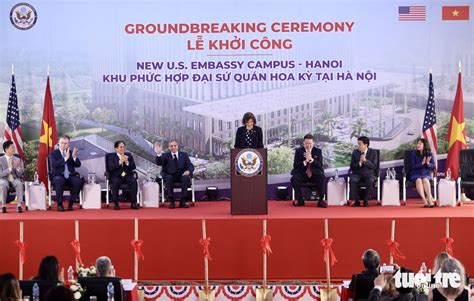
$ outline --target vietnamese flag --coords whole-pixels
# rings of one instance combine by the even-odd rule
[[[54,147],[58,142],[57,128],[56,127],[52,97],[50,87],[50,80],[48,74],[45,95],[44,105],[41,129],[40,134],[39,144],[38,163],[38,171],[39,181],[44,183],[47,188],[48,179],[47,174],[47,159],[48,155],[54,148]]]
[[[443,6],[442,9],[442,20],[469,20],[470,7],[468,6]]]
[[[458,77],[458,82],[456,94],[453,106],[450,120],[449,124],[447,140],[449,144],[448,145],[448,154],[446,164],[446,172],[449,168],[451,171],[451,178],[455,180],[458,176],[459,166],[459,158],[460,150],[467,148],[465,128],[464,112],[461,79],[461,72],[459,72]]]

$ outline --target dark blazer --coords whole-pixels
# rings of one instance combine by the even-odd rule
[[[59,176],[63,176],[66,164],[67,164],[70,175],[73,175],[75,172],[75,168],[81,167],[81,162],[78,156],[75,161],[72,157],[72,150],[70,150],[70,155],[69,159],[65,162],[60,150],[61,149],[56,149],[49,154],[48,157],[50,168],[49,172],[52,177]]]
[[[303,146],[295,150],[294,160],[293,167],[291,174],[294,175],[298,173],[305,175],[306,174],[307,166],[304,166],[305,156],[306,149]],[[311,169],[313,174],[324,174],[323,161],[322,152],[320,148],[312,147],[311,154],[314,162],[310,163]]]
[[[108,156],[107,164],[108,162],[108,168],[107,172],[109,173],[110,177],[117,177],[121,178],[122,176],[122,172],[125,172],[126,176],[133,176],[133,172],[136,168],[136,165],[134,161],[133,157],[130,152],[125,152],[125,155],[128,156],[129,165],[124,164],[120,165],[119,162],[119,158],[117,154],[118,153],[110,153]]]
[[[358,149],[354,150],[352,154],[350,168],[354,174],[356,174],[362,177],[366,177],[370,176],[372,177],[376,177],[376,170],[378,166],[379,159],[375,150],[368,147],[366,157],[366,162],[362,164],[362,166],[359,165],[359,161],[361,156],[361,152]]]
[[[178,151],[178,166],[176,169],[176,165],[174,162],[173,157],[171,152],[166,152],[161,155],[156,157],[156,163],[158,166],[162,166],[162,173],[161,171],[162,176],[170,175],[181,176],[185,171],[189,171],[191,176],[194,171],[194,167],[190,160],[189,156],[186,152]]]
[[[254,126],[254,135],[252,135],[253,144],[252,144],[250,148],[262,148],[264,147],[263,142],[263,132],[261,128],[255,125]],[[246,126],[242,126],[237,129],[237,131],[235,141],[234,148],[247,148],[247,145],[245,139]]]
[[[368,301],[410,301],[413,296],[411,293],[407,294],[398,294],[390,295],[383,291],[373,288],[375,289],[372,289],[369,295]]]
[[[88,301],[90,298],[90,296],[96,296],[98,301],[107,301],[107,286],[110,281],[114,286],[114,300],[119,301],[124,300],[124,294],[123,289],[120,282],[121,278],[115,277],[79,277],[78,281],[85,290],[84,295],[79,299],[82,301]]]
[[[354,299],[368,299],[371,291],[374,287],[374,280],[378,275],[378,270],[372,271],[365,271],[361,273],[353,275],[350,283],[349,288],[354,294]]]
[[[418,151],[414,151],[410,153],[410,168],[408,177],[410,181],[416,180],[417,178],[421,178],[430,176],[430,172],[435,169],[435,165],[432,153],[428,152],[425,156],[421,155]],[[430,163],[428,164],[422,164],[424,157],[431,157]]]

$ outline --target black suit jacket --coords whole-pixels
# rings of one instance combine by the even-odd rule
[[[67,164],[70,175],[74,175],[76,171],[75,172],[75,168],[81,166],[81,160],[77,157],[75,161],[72,157],[72,152],[70,149],[70,155],[69,160],[65,161],[59,149],[56,149],[49,154],[48,157],[50,168],[50,174],[53,178],[56,176],[64,176],[64,172],[66,164]]]
[[[130,152],[125,152],[125,155],[128,156],[129,165],[124,164],[120,165],[119,162],[119,158],[117,154],[118,153],[112,153],[108,154],[108,158],[107,162],[108,164],[108,168],[107,172],[108,172],[110,177],[117,177],[121,178],[122,176],[122,172],[125,172],[125,176],[133,176],[133,172],[136,168],[136,165],[134,161],[133,157]]]
[[[171,152],[166,152],[161,155],[156,157],[156,164],[163,167],[161,173],[163,177],[167,175],[181,176],[185,171],[189,171],[191,176],[194,171],[194,167],[190,160],[189,156],[186,152],[178,151],[178,166],[177,168]]]
[[[366,161],[360,167],[359,162],[361,156],[361,152],[357,149],[353,151],[351,161],[350,168],[354,174],[356,174],[362,177],[376,177],[376,170],[378,166],[379,159],[377,153],[374,149],[368,148],[366,156]]]
[[[307,166],[304,166],[305,156],[306,149],[302,146],[295,151],[293,167],[291,174],[294,175],[298,173],[305,175],[306,174]],[[313,174],[324,174],[323,161],[322,152],[320,148],[313,147],[311,151],[311,155],[313,159],[313,163],[310,163],[311,169]]]
[[[374,280],[378,275],[377,269],[376,271],[365,271],[361,273],[353,275],[350,283],[349,288],[354,294],[354,299],[368,299],[371,291],[374,287]]]
[[[247,147],[245,139],[246,126],[242,126],[237,129],[237,130],[234,148],[247,148]],[[257,126],[254,126],[255,133],[252,138],[253,138],[253,146],[252,144],[250,148],[262,148],[264,147],[263,142],[263,132],[261,128]]]

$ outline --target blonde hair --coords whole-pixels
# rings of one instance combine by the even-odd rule
[[[10,273],[7,273],[0,276],[0,299],[3,300],[8,301],[12,300],[13,301],[20,300],[21,296],[20,286],[18,281],[14,275]]]
[[[445,259],[451,258],[451,256],[446,252],[442,252],[438,254],[437,254],[434,260],[432,271],[433,275],[434,273],[435,275],[440,268],[442,263]]]
[[[384,287],[382,288],[384,292],[390,296],[393,296],[397,294],[396,286],[395,285],[395,281],[392,274],[386,274],[384,275],[385,281],[386,283]]]
[[[441,264],[440,268],[442,273],[458,273],[460,276],[460,286],[456,288],[450,286],[450,283],[448,282],[448,288],[440,288],[439,291],[447,298],[455,298],[461,294],[465,287],[466,283],[465,284],[466,276],[464,267],[461,262],[454,258],[446,258]]]

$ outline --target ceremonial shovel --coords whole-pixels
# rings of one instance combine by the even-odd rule
[[[204,290],[200,290],[199,293],[199,301],[214,301],[215,299],[215,291],[210,289],[209,286],[209,277],[208,258],[208,254],[204,254],[205,282]],[[202,242],[205,242],[207,238],[206,231],[206,224],[205,220],[202,220]]]
[[[325,247],[325,252],[326,274],[326,282],[327,280],[326,288],[322,288],[320,291],[320,297],[321,301],[337,301],[338,297],[336,288],[331,288],[330,281],[330,258],[329,249]],[[328,220],[326,219],[324,220],[325,232],[325,237],[326,241],[329,238],[328,233]]]
[[[263,252],[263,283],[262,288],[260,288],[256,289],[256,300],[259,301],[272,301],[273,299],[273,290],[267,288],[267,251],[271,253],[271,250],[266,248],[266,244],[265,240],[267,236],[267,220],[263,220],[263,230],[262,247],[264,251]]]

